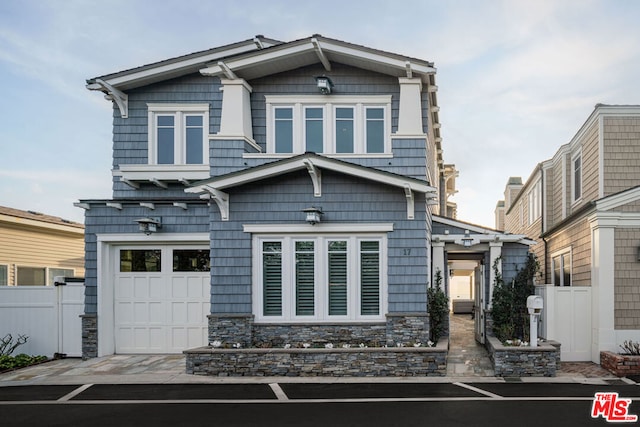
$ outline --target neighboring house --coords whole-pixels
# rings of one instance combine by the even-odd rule
[[[588,319],[563,327],[567,331],[590,323],[589,329],[582,332],[588,349],[582,352],[583,359],[598,362],[600,350],[616,350],[625,339],[640,340],[640,289],[637,285],[640,274],[640,106],[598,105],[570,142],[560,147],[553,158],[539,164],[524,184],[517,178],[510,178],[505,192],[504,209],[504,229],[508,232],[524,234],[539,242],[531,248],[541,264],[540,282],[562,287],[571,287],[589,297],[574,311],[585,313],[588,308],[591,314]],[[495,221],[501,221],[498,208]],[[559,329],[561,325],[547,325]]]
[[[88,80],[87,88],[104,92],[114,103],[113,132],[113,199],[80,201],[77,205],[86,210],[86,306],[83,320],[85,357],[115,353],[179,352],[215,341],[251,346],[272,346],[313,341],[332,341],[379,344],[428,341],[427,285],[432,282],[432,214],[455,215],[455,204],[447,199],[455,190],[455,167],[443,163],[434,68],[430,62],[315,35],[287,43],[261,37]],[[438,251],[440,272],[447,269],[444,242],[469,227],[453,227]],[[452,241],[448,244],[459,252],[470,250]]]
[[[0,286],[50,286],[54,284],[54,276],[80,277],[84,275],[84,225],[36,212],[19,210],[0,206]]]

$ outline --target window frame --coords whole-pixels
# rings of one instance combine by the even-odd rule
[[[388,280],[387,273],[387,235],[378,233],[359,233],[357,234],[326,234],[318,235],[296,234],[254,234],[252,238],[253,250],[253,310],[256,323],[357,323],[386,321]],[[328,278],[329,258],[328,254],[329,242],[347,241],[347,315],[329,315],[329,293]],[[296,315],[296,242],[310,242],[314,242],[314,274],[316,278],[314,290],[314,315]],[[362,250],[359,244],[364,241],[379,241],[379,311],[377,315],[362,315],[361,275]],[[263,277],[264,270],[262,249],[265,242],[277,242],[281,244],[281,315],[265,315]]]
[[[52,270],[67,270],[71,272],[70,278],[71,277],[75,276],[75,268],[70,267],[58,266],[53,267],[49,266],[32,265],[25,264],[21,265],[14,265],[14,277],[13,284],[8,284],[8,276],[7,279],[7,285],[10,286],[31,287],[38,286],[54,286],[54,276],[51,275]],[[36,269],[44,271],[44,285],[33,284],[25,285],[19,283],[19,273],[20,269]],[[8,265],[7,267],[7,276],[8,274]]]
[[[584,168],[582,152],[583,151],[579,150],[571,156],[571,202],[574,204],[580,201],[582,198],[584,188],[583,187],[583,170]],[[576,168],[576,161],[580,162],[579,168]],[[577,190],[579,190],[579,194],[577,194]]]
[[[8,286],[9,284],[9,264],[0,263],[0,274],[2,271],[1,267],[4,267],[4,276],[3,278],[1,273],[0,275],[0,286]]]
[[[528,193],[528,224],[531,225],[537,221],[541,217],[542,213],[542,182],[539,178]]]
[[[572,255],[572,248],[567,248],[560,251],[555,252],[551,254],[551,285],[558,287],[568,287],[573,286],[573,273],[572,268],[573,264]],[[568,285],[564,283],[564,273],[566,265],[565,263],[565,259],[568,259],[569,265],[569,279],[570,283]],[[559,261],[560,277],[560,283],[556,283],[555,270],[556,272],[556,266]]]
[[[265,95],[266,119],[266,151],[268,155],[285,156],[297,155],[306,152],[306,110],[310,108],[323,108],[323,151],[317,154],[331,155],[337,157],[365,157],[388,156],[392,154],[391,145],[391,95],[348,96],[340,95],[313,95],[301,96],[277,95]],[[279,108],[291,108],[293,116],[292,122],[293,140],[292,153],[276,152],[275,110]],[[353,108],[353,153],[340,153],[337,149],[336,125],[338,108]],[[366,111],[373,108],[383,109],[383,152],[367,153],[366,129],[367,125]]]
[[[209,104],[196,104],[148,103],[148,164],[168,168],[178,166],[192,166],[209,165]],[[174,116],[174,158],[173,163],[159,163],[157,158],[158,154],[158,133],[157,116]],[[201,116],[203,121],[202,128],[202,163],[187,163],[187,124],[186,120],[187,116]]]

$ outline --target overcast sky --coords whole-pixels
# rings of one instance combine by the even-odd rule
[[[113,0],[1,0],[0,5],[0,205],[46,213],[83,223],[83,211],[72,204],[79,199],[111,199],[111,104],[99,93],[85,90],[86,79],[246,39],[258,34],[286,42],[316,34],[435,62],[445,163],[455,163],[460,173],[457,184],[458,219],[493,228],[494,210],[509,176],[528,177],[537,163],[549,158],[576,133],[597,104],[640,104],[640,2],[629,0],[526,0],[323,1]]]

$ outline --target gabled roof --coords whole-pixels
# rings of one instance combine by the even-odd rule
[[[428,76],[434,74],[436,70],[431,62],[366,47],[317,35],[286,43],[279,44],[263,50],[244,53],[210,64],[205,68],[201,70],[201,74],[232,78],[240,77],[249,80],[302,67],[321,62],[327,72],[331,71],[331,63],[336,62],[397,77],[411,77],[415,74],[428,83]]]
[[[118,72],[92,78],[87,80],[87,88],[91,90],[101,90],[98,83],[101,81],[119,90],[123,91],[160,81],[169,79],[197,72],[207,64],[220,59],[248,52],[266,48],[283,43],[276,40],[266,38],[260,34],[253,38],[238,42],[161,61]]]
[[[409,187],[413,191],[422,193],[435,192],[436,188],[430,186],[428,182],[414,178],[385,171],[319,155],[314,153],[305,153],[299,155],[254,167],[193,183],[190,188],[185,189],[186,192],[195,193],[202,193],[205,186],[221,190],[231,188],[299,170],[309,170],[315,168],[325,169],[401,188]]]
[[[433,215],[433,222],[459,229],[465,230],[465,234],[468,234],[474,240],[474,244],[478,243],[497,242],[511,242],[524,244],[529,246],[533,245],[537,242],[524,235],[517,235],[466,222],[455,219]],[[432,240],[453,243],[458,243],[460,234],[433,234]]]
[[[414,192],[425,193],[435,193],[436,189],[425,181],[384,171],[318,155],[314,153],[306,153],[300,155],[231,173],[194,183],[191,187],[185,189],[185,192],[199,194],[204,197],[213,199],[217,203],[223,220],[229,220],[229,195],[224,190],[300,170],[307,170],[313,185],[314,195],[319,198],[322,194],[322,170],[328,170],[396,187],[403,191],[407,201],[407,219],[414,219]]]

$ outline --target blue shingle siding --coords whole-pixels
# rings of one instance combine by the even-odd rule
[[[251,98],[254,140],[266,151],[265,95],[319,95],[314,76],[328,75],[334,84],[332,94],[339,95],[392,95],[392,132],[396,132],[397,126],[398,103],[400,87],[397,78],[335,63],[332,63],[332,69],[329,73],[320,65],[310,66],[250,81],[253,90]]]
[[[135,204],[128,204],[123,201],[123,209],[119,210],[106,206],[102,203],[93,204],[90,210],[85,211],[85,314],[97,314],[97,234],[131,233],[139,236],[141,241],[144,241],[144,235],[138,231],[138,225],[134,219],[147,216],[162,217],[162,233],[205,233],[209,231],[208,221],[209,215],[209,207],[200,200],[186,201],[188,210],[173,206],[172,203],[156,203],[153,211]]]
[[[418,208],[415,213],[416,219],[411,221],[406,219],[406,199],[402,189],[328,171],[323,171],[323,187],[322,198],[314,197],[311,181],[306,171],[298,171],[230,189],[230,220],[226,222],[216,221],[215,209],[212,224],[212,313],[251,313],[252,275],[252,236],[242,230],[242,224],[277,223],[304,223],[302,209],[313,205],[322,207],[324,213],[322,221],[327,223],[382,222],[394,222],[394,231],[388,234],[388,262],[389,312],[426,312],[426,285],[428,278],[426,240],[426,213]],[[424,196],[416,193],[416,207],[424,206]]]
[[[113,128],[113,165],[115,169],[121,164],[148,164],[148,112],[147,103],[209,103],[210,107],[209,126],[209,133],[213,134],[219,132],[222,96],[219,79],[214,77],[206,77],[197,73],[191,75],[154,84],[128,91],[129,118],[122,119],[119,114],[114,115]],[[114,183],[114,197],[140,197],[134,189],[116,179]],[[155,187],[156,197],[165,197],[169,196],[162,189]]]

